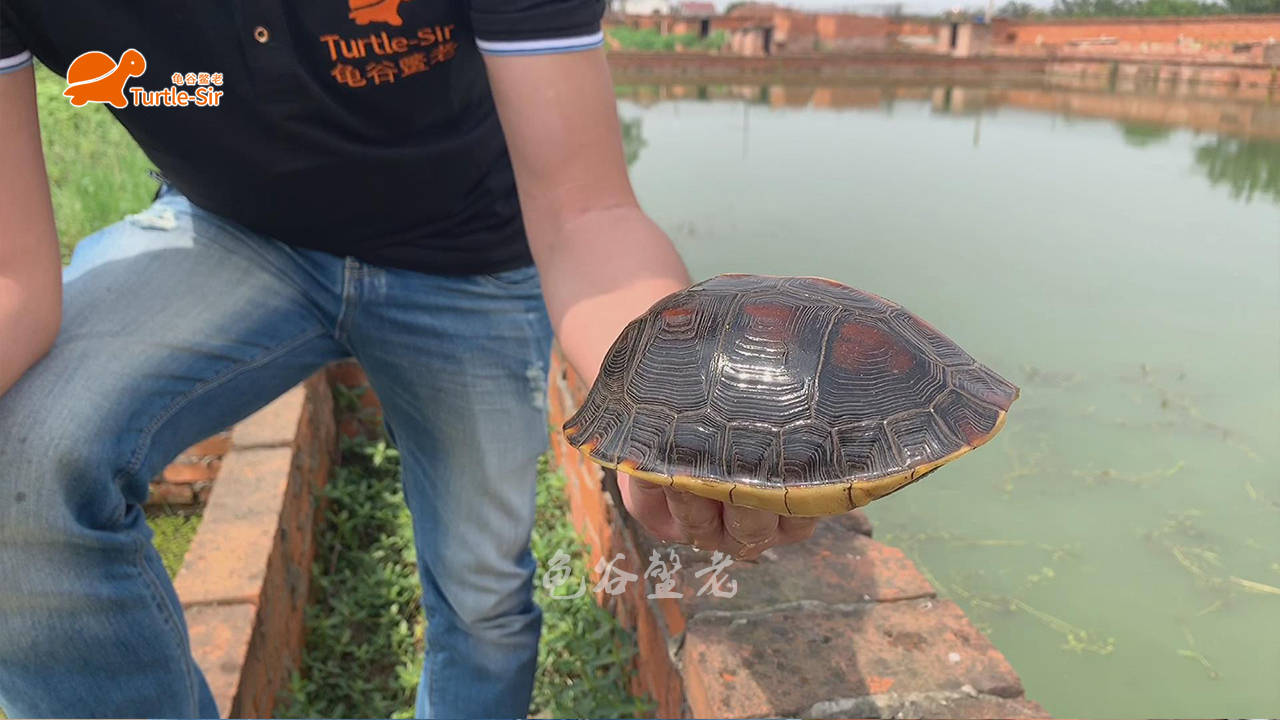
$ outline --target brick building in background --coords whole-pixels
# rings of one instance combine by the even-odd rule
[[[742,55],[785,55],[823,53],[918,52],[966,57],[985,55],[1061,59],[1164,60],[1239,65],[1280,65],[1280,15],[1218,16],[1169,18],[1057,19],[1022,19],[996,18],[990,25],[939,19],[803,11],[769,3],[750,2],[734,5],[726,14],[714,14],[709,2],[677,3],[669,14],[614,16],[611,22],[702,38],[723,30],[727,39],[722,51]]]

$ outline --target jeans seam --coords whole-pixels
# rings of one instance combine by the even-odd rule
[[[358,303],[358,295],[355,287],[361,271],[360,267],[351,257],[344,259],[343,272],[343,282],[340,311],[334,325],[333,335],[334,339],[345,344]]]
[[[188,694],[192,709],[198,714],[199,710],[199,700],[196,680],[193,671],[194,663],[187,633],[181,632],[182,624],[179,618],[175,616],[173,609],[164,599],[164,589],[156,575],[147,564],[145,558],[146,549],[149,543],[136,535],[133,540],[136,547],[135,560],[137,569],[144,581],[151,587],[153,602],[161,617],[178,639],[180,649],[184,655],[182,659]]]
[[[156,418],[143,429],[137,445],[127,464],[115,476],[113,480],[118,485],[124,478],[137,472],[150,449],[151,439],[160,427],[197,397],[239,375],[262,365],[311,340],[326,334],[324,329],[312,331],[281,344],[248,362],[238,364],[223,372],[197,384],[174,400],[171,404],[159,413]]]

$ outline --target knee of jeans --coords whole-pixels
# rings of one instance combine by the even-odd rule
[[[33,393],[18,391],[0,398],[0,496],[0,548],[7,542],[54,541],[77,528],[111,529],[123,520],[128,504],[116,476],[123,463],[117,456],[117,442],[104,428],[101,417],[87,416],[65,392],[33,398]]]
[[[447,606],[451,611],[452,619],[472,637],[498,642],[504,639],[523,637],[531,628],[537,629],[542,612],[533,599],[533,569],[531,558],[528,563],[505,567],[503,572],[487,571],[472,565],[462,577],[454,577],[452,582],[444,582],[443,592],[448,596]],[[438,596],[429,592],[426,597],[429,617],[435,613],[431,612],[432,599]]]
[[[490,643],[500,644],[506,641],[518,641],[537,631],[541,623],[542,611],[530,597],[518,605],[509,607],[464,603],[455,608],[459,625],[471,638]]]

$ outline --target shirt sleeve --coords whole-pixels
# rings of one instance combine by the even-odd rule
[[[527,55],[571,52],[595,48],[603,45],[602,20],[606,0],[471,0],[470,13],[478,47],[483,53],[502,55]]]
[[[18,36],[9,19],[8,11],[0,4],[0,75],[15,71],[32,63],[32,56],[26,46]]]

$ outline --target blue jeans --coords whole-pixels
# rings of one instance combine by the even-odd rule
[[[413,520],[428,628],[426,657],[416,708],[419,717],[524,716],[530,699],[542,616],[532,597],[534,562],[528,545],[534,518],[536,459],[546,449],[545,386],[551,330],[533,267],[488,275],[438,276],[385,268],[283,245],[195,207],[179,193],[166,189],[150,208],[84,239],[64,275],[64,322],[55,347],[0,399],[0,707],[18,716],[216,717],[218,709],[191,655],[182,609],[151,540],[142,509],[150,479],[187,446],[244,418],[330,361],[354,355],[382,400],[387,428],[402,453],[404,490]]]

